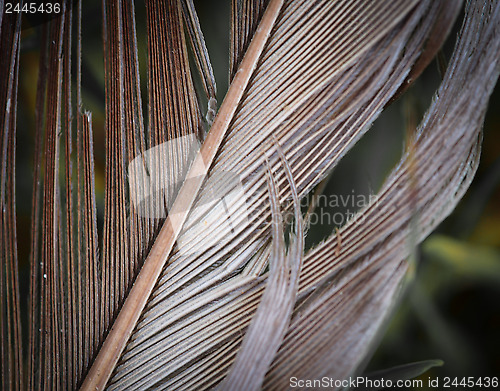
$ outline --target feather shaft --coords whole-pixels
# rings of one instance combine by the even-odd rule
[[[128,340],[158,278],[186,218],[206,174],[228,128],[234,113],[248,83],[282,5],[282,0],[274,0],[270,4],[266,12],[225,99],[210,131],[199,153],[196,157],[189,171],[186,182],[182,187],[167,219],[131,290],[124,303],[122,308],[92,366],[82,386],[81,390],[100,390],[104,388]]]

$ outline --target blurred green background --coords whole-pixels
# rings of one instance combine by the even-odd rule
[[[398,307],[372,358],[367,365],[366,372],[436,357],[445,361],[442,367],[432,369],[421,377],[468,376],[500,376],[500,99],[500,87],[491,98],[484,129],[483,151],[478,172],[468,192],[457,208],[419,248],[419,262],[414,278],[410,281]],[[337,167],[326,187],[326,194],[344,195],[376,193],[390,170],[398,161],[403,150],[408,107],[420,118],[428,107],[433,93],[439,84],[440,76],[434,61],[411,89],[383,113],[369,132]],[[38,66],[40,27],[24,29],[21,54],[18,120],[17,193],[19,251],[23,313],[26,314],[29,273],[28,267],[33,154],[34,144],[34,110],[35,90]],[[82,78],[84,108],[93,112],[93,125],[95,133],[96,182],[99,214],[102,223],[104,180],[104,81],[101,30],[101,4],[95,1],[86,1],[84,5]],[[208,1],[196,2],[218,85],[218,97],[221,102],[228,85],[229,33],[230,1]],[[143,99],[147,98],[146,85],[147,72],[145,18],[144,4],[137,4],[138,35]],[[309,246],[332,232],[335,226],[312,226],[308,240]],[[445,57],[449,58],[461,23],[459,19],[443,50]]]

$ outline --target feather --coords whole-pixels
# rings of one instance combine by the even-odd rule
[[[182,3],[183,14],[185,19],[190,38],[191,46],[195,54],[196,65],[200,74],[202,77],[204,91],[209,101],[207,115],[210,125],[212,124],[215,114],[216,104],[216,94],[217,92],[216,83],[211,64],[203,35],[196,12],[196,10],[192,0],[184,0]]]
[[[275,134],[291,167],[300,196],[304,195],[336,162],[365,130],[366,122],[373,117],[395,91],[418,54],[418,49],[435,20],[431,17],[419,25],[401,61],[396,63],[406,40],[429,5],[424,2],[403,25],[406,31],[396,38],[390,32],[378,45],[367,39],[366,44],[377,46],[364,57],[352,48],[344,46],[348,61],[369,62],[374,67],[364,74],[355,65],[344,72],[329,52],[323,53],[318,49],[325,61],[331,61],[331,79],[324,75],[325,68],[315,70],[323,77],[315,85],[311,79],[301,90],[297,85],[279,81],[286,69],[268,67],[268,72],[275,75],[267,77],[259,71],[268,64],[263,60],[256,70],[256,80],[264,80],[257,86],[251,84],[211,170],[206,186],[229,188],[220,172],[236,172],[251,198],[246,201],[245,209],[236,208],[230,219],[237,222],[247,218],[247,223],[238,225],[231,238],[222,222],[226,217],[213,210],[214,217],[207,216],[203,207],[203,187],[199,199],[200,209],[196,204],[178,239],[184,249],[173,253],[149,304],[130,341],[112,382],[112,388],[118,389],[129,383],[139,388],[147,382],[158,387],[162,379],[172,377],[172,382],[176,381],[174,374],[209,353],[222,341],[237,336],[247,325],[253,313],[244,313],[248,298],[242,299],[233,317],[222,318],[222,313],[214,308],[212,312],[195,312],[209,297],[214,301],[213,290],[206,298],[203,292],[217,282],[230,282],[237,270],[252,261],[253,252],[267,242],[270,234],[266,220],[270,213],[265,204],[265,177],[257,170],[266,151],[266,139],[271,134]],[[338,108],[334,114],[326,110],[337,100],[356,92],[367,101]],[[285,53],[270,45],[263,55],[271,63],[282,59]],[[362,87],[366,90],[368,79],[373,80],[372,87],[379,85],[382,91],[371,98],[358,93]],[[310,69],[309,57],[300,58],[296,53],[290,53],[289,58],[299,58],[294,69]],[[287,112],[282,109],[282,97],[295,93],[302,93],[288,104],[290,118],[286,118]],[[301,11],[313,15],[313,10],[298,8],[293,4],[285,9],[293,16]],[[206,323],[203,345],[194,322]],[[295,37],[309,43],[308,29],[290,31],[304,36]],[[330,3],[317,4],[317,13],[329,11]],[[204,221],[218,222],[208,232],[205,228]],[[146,362],[145,357],[153,348],[155,352],[155,358]],[[274,39],[288,48],[290,38]],[[285,34],[294,23],[280,23]],[[280,202],[288,197],[285,186],[280,193]],[[309,106],[313,100],[320,112],[311,112]],[[325,33],[335,34],[334,26],[325,26]],[[210,376],[208,367],[199,367],[206,377]],[[313,88],[320,90],[322,85],[325,91],[312,93]],[[376,58],[381,62],[373,61],[374,53],[381,53]],[[207,241],[217,244],[207,249]],[[352,107],[364,107],[357,113]],[[311,48],[297,46],[297,51]],[[262,110],[245,109],[246,105]],[[185,341],[182,346],[175,344],[179,340]],[[275,27],[275,34],[279,35],[281,30]],[[284,179],[276,178],[279,186]],[[374,80],[374,75],[379,75],[381,80]],[[346,84],[345,89],[338,88],[342,83]],[[195,316],[192,324],[188,316]],[[254,118],[265,118],[260,123]],[[277,82],[268,84],[268,78]],[[407,13],[412,10],[401,6]],[[268,54],[272,49],[275,58]],[[392,92],[383,90],[390,86]],[[165,383],[166,389],[173,383]],[[347,24],[345,30],[352,31]],[[386,12],[395,11],[389,7]],[[322,166],[329,161],[329,167]],[[316,26],[312,17],[311,25]],[[280,96],[280,100],[270,98]]]
[[[41,380],[45,388],[57,388],[65,383],[65,378],[55,375],[60,372],[64,360],[53,360],[54,357],[63,357],[62,337],[59,331],[63,326],[66,309],[63,305],[63,293],[61,287],[63,282],[62,267],[62,259],[60,235],[61,202],[59,190],[59,177],[60,136],[62,131],[61,112],[62,108],[63,70],[62,54],[63,50],[63,35],[65,18],[61,17],[50,25],[48,37],[49,42],[47,85],[47,103],[45,111],[43,178],[43,191],[42,196],[44,201],[41,213],[43,228],[41,234],[41,252],[40,256],[41,270],[38,276],[41,290],[40,294],[42,305],[39,309],[41,322],[38,332],[40,336],[40,345],[43,357],[40,363]]]
[[[48,45],[44,44],[41,50],[36,96],[35,118],[36,124],[35,152],[33,168],[33,183],[32,202],[31,225],[30,266],[30,287],[29,306],[30,310],[29,319],[30,326],[29,333],[28,389],[33,389],[35,383],[40,385],[40,378],[35,379],[34,375],[36,363],[35,360],[37,349],[41,351],[40,344],[41,339],[37,327],[40,323],[40,314],[38,310],[40,306],[39,283],[39,262],[37,261],[39,256],[40,216],[40,195],[41,191],[40,180],[40,174],[42,158],[43,128],[43,116],[44,100],[47,78],[47,65]],[[47,43],[48,25],[45,25],[42,31],[42,42]]]
[[[267,279],[266,287],[255,315],[252,320],[231,370],[220,386],[220,390],[232,390],[236,389],[257,390],[261,388],[266,373],[280,345],[289,322],[296,297],[303,252],[303,230],[299,199],[293,181],[291,170],[287,165],[282,152],[278,146],[293,196],[296,235],[291,238],[290,248],[285,256],[285,244],[283,238],[283,224],[282,217],[279,211],[277,191],[269,170],[269,177],[268,181],[272,218],[272,228],[273,242],[269,275]]]
[[[21,14],[9,14],[4,17],[0,15],[0,28],[1,33],[0,48],[3,54],[0,63],[0,72],[3,76],[0,82],[0,123],[2,127],[0,146],[1,150],[0,170],[0,250],[1,254],[0,277],[0,302],[1,320],[0,327],[1,343],[0,341],[2,389],[7,390],[17,390],[23,387],[22,367],[23,369],[20,312],[19,280],[18,269],[18,257],[16,245],[15,169],[16,149],[17,86],[19,74],[19,55]]]
[[[235,106],[231,103],[240,99],[271,28],[282,3],[276,0],[267,11],[267,17],[262,18],[264,25],[256,35],[255,44],[250,46],[245,59],[240,67],[241,71],[235,79],[225,99],[228,104],[223,104],[205,141],[202,148],[193,161],[187,174],[186,179],[169,211],[168,217],[140,271],[136,278],[128,296],[122,307],[110,333],[107,337],[93,365],[83,384],[82,389],[91,389],[104,387],[122,352],[145,305],[180,231],[208,169],[220,144],[235,110]]]
[[[323,181],[364,134],[383,109],[407,89],[439,51],[457,16],[462,2],[447,0],[376,1],[232,0],[229,69],[230,86],[216,116],[216,82],[193,0],[146,1],[147,65],[147,93],[142,95],[134,2],[130,0],[102,0],[103,18],[106,158],[103,229],[99,229],[93,121],[82,97],[82,2],[62,1],[60,15],[43,26],[36,97],[29,310],[27,389],[242,389],[287,389],[290,376],[314,379],[326,375],[341,379],[353,374],[369,354],[400,292],[412,251],[453,209],[467,189],[477,169],[485,108],[498,76],[500,5],[478,0],[468,2],[463,27],[452,58],[434,100],[402,156],[373,201],[345,225],[305,254],[300,200]],[[1,225],[2,383],[5,389],[23,389],[22,354],[15,219],[15,129],[19,56],[19,20],[1,12],[0,17],[2,53],[0,103],[2,124]],[[200,102],[208,102],[209,133],[205,135]],[[190,56],[202,82],[196,91]],[[293,214],[294,223],[279,220]]]
[[[391,174],[374,202],[359,214],[362,219],[355,219],[343,228],[343,246],[337,259],[333,256],[337,243],[334,235],[306,256],[301,281],[301,291],[321,280],[325,286],[320,295],[313,294],[296,314],[284,342],[268,375],[267,388],[282,388],[287,375],[310,379],[325,375],[341,379],[351,374],[359,363],[354,357],[366,357],[369,342],[392,305],[407,264],[404,259],[411,254],[406,239],[409,234],[412,213],[410,191],[401,188],[410,184],[408,177],[411,171],[408,165],[408,152],[395,171]],[[497,27],[487,22],[498,17],[500,8],[491,11],[479,2],[470,2],[468,6],[467,17],[447,72],[433,103],[422,122],[415,140],[416,177],[418,181],[417,209],[419,213],[418,242],[422,241],[443,218],[450,213],[469,185],[478,166],[480,133],[484,116],[484,105],[492,91],[500,71],[497,60],[500,48]],[[320,259],[327,261],[333,277],[328,278],[322,273],[311,278],[310,271]],[[389,204],[398,206],[398,211],[390,213]],[[319,321],[312,325],[310,317],[312,313]],[[296,350],[298,344],[308,348]],[[379,310],[367,310],[367,305]],[[323,251],[330,254],[323,258]],[[486,55],[486,47],[492,50]],[[368,246],[365,250],[358,246]]]
[[[229,66],[229,79],[232,81],[261,19],[270,0],[232,0],[231,13],[230,51]]]

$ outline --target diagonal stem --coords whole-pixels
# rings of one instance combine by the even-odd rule
[[[102,390],[106,385],[133,331],[160,274],[168,259],[171,250],[180,232],[198,192],[226,133],[232,118],[240,101],[282,6],[284,0],[272,0],[267,9],[239,68],[203,145],[195,158],[184,183],[156,240],[100,350],[82,385],[81,390]]]

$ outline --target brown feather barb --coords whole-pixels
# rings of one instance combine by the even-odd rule
[[[280,0],[231,0],[229,88],[217,113],[215,76],[193,0],[146,0],[145,9],[131,0],[102,0],[105,108],[105,176],[100,180],[98,149],[93,147],[101,121],[84,108],[88,105],[82,94],[82,57],[85,24],[82,0],[61,2],[61,14],[42,25],[35,106],[29,297],[25,342],[23,338],[16,228],[16,181],[17,93],[20,73],[21,17],[0,12],[0,115],[1,137],[0,207],[1,381],[4,390],[90,390],[287,389],[292,376],[309,380],[326,376],[343,379],[353,374],[370,352],[376,336],[394,304],[407,269],[406,257],[455,207],[472,180],[479,161],[482,124],[488,100],[500,72],[500,3],[486,0],[468,0],[461,32],[439,90],[398,163],[372,202],[320,244],[305,252],[301,199],[326,183],[325,179],[364,134],[383,109],[407,89],[440,50],[460,10],[461,2],[452,0],[334,1]],[[147,73],[141,72],[141,21],[135,18],[145,10]],[[313,202],[303,220],[314,211]]]

